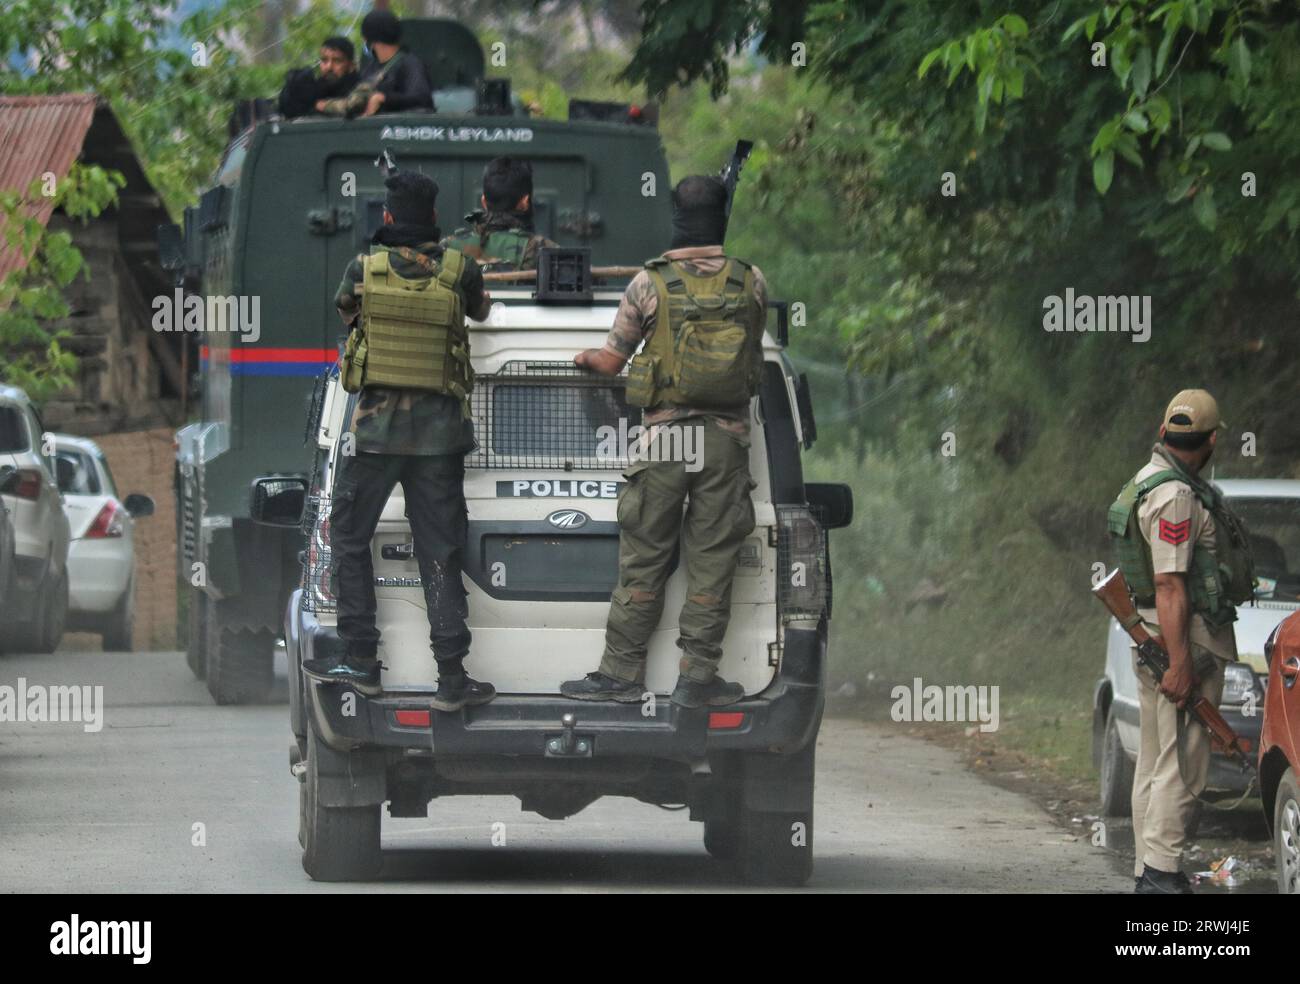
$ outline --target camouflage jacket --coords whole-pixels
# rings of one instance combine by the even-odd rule
[[[627,362],[654,332],[657,320],[658,295],[651,277],[643,270],[636,275],[629,284],[619,305],[612,328],[603,348]],[[748,406],[733,411],[717,409],[704,410],[673,404],[665,404],[644,410],[643,422],[647,425],[668,423],[690,417],[704,417],[713,421],[729,433],[747,444],[750,431],[750,410]],[[662,255],[669,260],[681,261],[690,273],[702,276],[711,276],[720,272],[728,261],[721,246],[699,246],[668,250]],[[765,280],[759,268],[754,266],[752,270],[757,317],[765,319],[767,290]]]
[[[457,249],[476,260],[486,269],[497,271],[537,269],[537,251],[543,247],[555,247],[556,243],[528,229],[523,218],[513,213],[489,211],[481,214],[483,218],[471,225],[461,228],[442,240],[441,246]],[[517,263],[512,255],[494,256],[489,251],[489,243],[497,233],[516,233],[511,238],[525,239]],[[505,252],[494,247],[494,251]]]
[[[366,386],[355,398],[347,429],[355,438],[356,452],[420,455],[466,453],[475,447],[472,422],[464,417],[460,402],[453,396],[428,391]],[[352,325],[360,311],[360,298],[356,290],[364,278],[363,260],[366,254],[358,254],[349,264],[335,296],[335,304],[344,320]],[[485,317],[488,303],[480,267],[467,257],[459,285],[467,316]],[[417,263],[400,256],[394,248],[390,263],[394,272],[405,277],[425,277],[428,272]],[[444,248],[433,242],[423,242],[412,248],[435,261],[442,256]]]

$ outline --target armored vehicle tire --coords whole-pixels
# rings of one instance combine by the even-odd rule
[[[231,628],[222,615],[226,603],[209,603],[206,622],[206,637],[207,685],[210,693],[218,705],[255,703],[266,699],[273,683],[274,634],[268,629]]]
[[[36,609],[31,620],[17,627],[7,647],[13,651],[46,654],[53,653],[61,642],[66,623],[68,607],[68,577],[66,570],[51,584],[47,582],[40,590]]]
[[[381,806],[331,807],[320,803],[320,771],[323,764],[340,756],[323,744],[309,726],[306,766],[300,813],[303,870],[315,881],[358,881],[372,879],[378,875],[382,866],[382,855],[380,846]]]
[[[1129,758],[1122,745],[1113,711],[1108,713],[1103,740],[1100,772],[1101,808],[1105,816],[1119,817],[1131,815],[1131,795],[1134,777],[1134,764]]]
[[[207,672],[207,622],[209,601],[205,593],[195,588],[190,591],[187,622],[186,662],[196,679],[204,680]]]

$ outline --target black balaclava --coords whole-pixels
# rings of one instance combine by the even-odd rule
[[[695,175],[684,178],[673,191],[672,233],[671,248],[718,245],[724,242],[727,221],[725,213],[727,196],[725,187],[719,179],[710,176]]]
[[[438,186],[434,180],[416,172],[400,172],[386,179],[385,209],[393,216],[393,224],[380,227],[372,238],[372,242],[387,245],[413,245],[417,242],[437,241],[441,238],[440,231],[432,220],[438,193]]]
[[[376,42],[396,45],[400,42],[401,32],[400,22],[394,14],[387,10],[373,10],[362,19],[361,26],[362,36],[369,46]]]

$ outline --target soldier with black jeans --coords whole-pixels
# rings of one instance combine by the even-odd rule
[[[463,663],[471,640],[462,570],[467,531],[463,456],[475,446],[473,428],[462,399],[449,393],[367,385],[358,393],[343,442],[353,442],[352,454],[340,453],[340,471],[334,482],[330,528],[339,638],[347,649],[336,657],[305,661],[304,671],[317,678],[350,683],[363,693],[380,693],[380,670],[371,543],[383,509],[396,483],[402,484],[430,622],[430,643],[440,676],[433,708],[448,711],[492,700],[495,688],[467,677]],[[388,178],[383,225],[373,236],[371,255],[385,251],[393,273],[415,280],[438,273],[446,256],[436,224],[436,183],[421,174],[401,173]],[[461,298],[463,312],[477,321],[486,317],[491,306],[478,265],[466,257],[454,288]],[[354,324],[360,311],[357,287],[364,280],[367,255],[359,255],[350,263],[334,300],[345,322]]]

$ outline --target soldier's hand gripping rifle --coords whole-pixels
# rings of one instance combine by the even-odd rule
[[[726,226],[729,222],[735,190],[741,170],[752,151],[753,143],[747,140],[739,140],[730,158],[719,174],[719,178],[725,186],[727,193],[724,216],[723,236],[725,241]]]
[[[1135,642],[1139,662],[1153,675],[1158,684],[1169,667],[1169,656],[1160,641],[1146,630],[1131,598],[1129,587],[1121,571],[1116,568],[1092,592],[1101,601]],[[1247,743],[1237,735],[1215,707],[1205,697],[1197,695],[1188,699],[1186,706],[1195,720],[1208,731],[1214,748],[1240,764],[1242,771],[1255,768],[1249,756]]]

